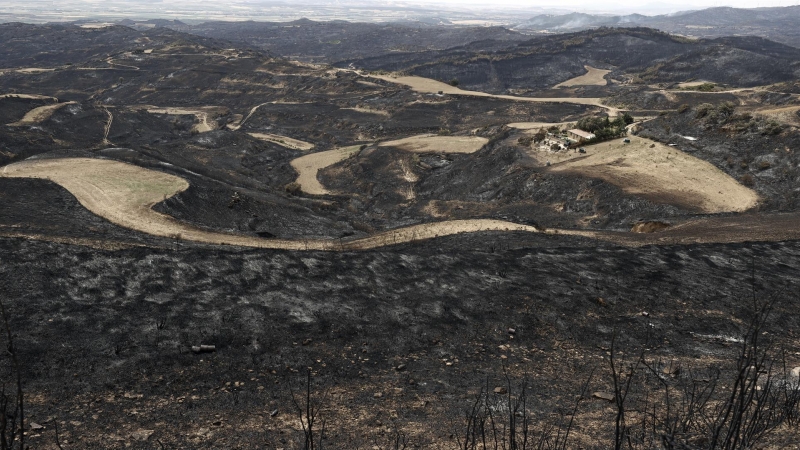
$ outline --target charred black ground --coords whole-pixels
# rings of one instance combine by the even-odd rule
[[[694,41],[648,29],[602,29],[530,39],[500,28],[410,31],[400,26],[359,54],[350,44],[379,36],[384,28],[359,24],[293,24],[311,34],[291,47],[285,42],[294,31],[267,24],[241,24],[234,35],[281,35],[274,49],[263,42],[234,43],[163,28],[141,31],[121,26],[92,30],[66,25],[0,24],[0,134],[0,167],[32,158],[81,157],[111,159],[183,177],[191,187],[155,205],[153,209],[200,229],[262,238],[351,240],[406,226],[456,219],[497,219],[536,227],[598,234],[603,240],[557,234],[510,232],[467,233],[358,252],[255,250],[146,235],[123,228],[87,211],[70,192],[49,180],[0,178],[0,289],[19,358],[29,420],[44,427],[29,430],[30,448],[57,448],[56,425],[63,448],[296,448],[301,435],[291,396],[303,388],[307,369],[327,426],[328,448],[390,448],[398,432],[419,448],[455,448],[466,412],[481,389],[529,379],[530,412],[540,427],[567,416],[592,369],[591,392],[609,392],[608,352],[615,332],[623,361],[644,347],[649,362],[733,371],[740,342],[755,303],[774,303],[766,333],[788,369],[800,365],[796,288],[800,250],[793,236],[800,189],[797,73],[800,50],[757,38],[730,38]],[[666,145],[711,164],[761,196],[757,207],[746,213],[707,214],[657,196],[644,197],[604,180],[552,171],[548,158],[562,155],[531,147],[532,131],[513,123],[560,123],[609,112],[601,106],[426,93],[373,76],[384,70],[429,77],[479,91],[537,97],[591,97],[635,116],[630,135]],[[614,407],[604,400],[585,398],[577,413],[569,448],[607,448],[612,444]],[[352,157],[318,171],[317,178],[333,194],[312,196],[299,189],[291,162],[300,156],[351,146],[360,148]],[[379,143],[426,133],[441,137],[484,137],[488,142],[475,153],[416,152]],[[585,66],[610,70],[605,85],[553,87],[586,71]],[[797,429],[783,426],[762,443],[765,448],[787,448],[796,441]],[[328,48],[323,38],[348,44],[325,57],[339,67],[308,64]],[[257,134],[297,139],[315,146],[307,152]],[[31,110],[67,102],[47,117],[24,122]],[[7,359],[0,359],[3,382],[13,375]],[[214,353],[195,354],[191,347],[214,344]],[[734,239],[718,237],[738,226],[743,235]],[[652,235],[630,232],[641,223]],[[216,37],[212,23],[203,34]]]

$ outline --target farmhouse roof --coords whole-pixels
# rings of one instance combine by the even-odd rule
[[[578,129],[572,129],[567,132],[575,135],[585,139],[591,139],[595,137],[595,134],[591,133]]]

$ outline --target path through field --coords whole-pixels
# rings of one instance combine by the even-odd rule
[[[112,145],[108,138],[111,128],[113,121],[113,115],[109,109],[109,108],[104,106],[103,109],[108,114],[108,119],[104,127],[104,132],[103,145]]]

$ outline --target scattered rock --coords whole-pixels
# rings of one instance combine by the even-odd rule
[[[661,231],[666,229],[672,226],[668,223],[655,221],[647,221],[645,222],[640,222],[633,225],[630,231],[634,233],[652,233]]]
[[[303,346],[306,346],[312,343],[314,341],[310,338],[306,338],[302,343]]]
[[[270,417],[275,417],[278,413],[278,409],[273,410],[270,414]]]
[[[406,368],[407,367],[406,364],[402,364],[402,363],[395,367],[395,370],[400,371],[404,371]]]
[[[605,392],[594,392],[592,395],[593,398],[595,398],[611,402],[615,400],[615,398],[614,394]]]
[[[508,393],[507,388],[502,386],[497,386],[499,387],[494,388],[493,392],[496,394],[503,395]]]
[[[516,334],[516,330],[513,328],[508,328],[508,333],[512,335]]]
[[[383,396],[384,395],[380,392],[376,392],[373,396],[375,398],[382,398]]]
[[[30,422],[29,424],[31,430],[36,431],[45,429],[45,427],[35,422]]]
[[[790,373],[792,378],[798,379],[799,377],[800,379],[800,366],[793,368]]]
[[[153,433],[154,435],[154,430],[149,430],[141,429],[131,433],[131,438],[138,441],[146,441],[150,438]]]

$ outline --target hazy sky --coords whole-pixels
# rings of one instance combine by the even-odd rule
[[[621,11],[645,13],[659,13],[720,6],[730,6],[744,8],[766,7],[773,6],[790,6],[800,4],[800,0],[723,0],[700,0],[658,1],[624,2],[602,2],[586,0],[545,0],[541,1],[517,0],[410,0],[409,3],[438,5],[478,7],[495,7],[499,5],[520,8],[552,8],[579,11],[601,11],[605,10],[617,12]]]
[[[563,14],[571,12],[619,14],[637,13],[651,15],[701,9],[714,6],[757,7],[799,5],[800,0],[648,0],[628,1],[564,0],[222,0],[201,2],[196,0],[64,0],[57,2],[50,0],[0,0],[0,21],[71,21],[81,19],[116,20],[123,18],[145,19],[154,17],[187,20],[293,20],[303,17],[324,20],[386,21],[401,18],[415,19],[420,14],[419,7],[442,11],[442,17],[461,20],[465,16],[471,20],[477,18],[503,23],[540,14]],[[357,11],[376,11],[382,7],[389,13],[358,13]],[[418,7],[405,17],[402,10],[411,6]]]

